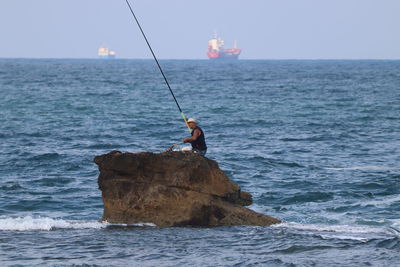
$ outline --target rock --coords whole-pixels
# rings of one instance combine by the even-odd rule
[[[243,207],[252,203],[252,196],[246,192],[241,192],[240,187],[229,179],[223,171],[219,169],[217,162],[197,154],[189,152],[137,153],[122,153],[116,150],[110,153],[95,157],[94,161],[99,166],[100,174],[98,180],[99,187],[102,192],[102,197],[104,205],[104,211],[102,220],[112,223],[123,223],[130,224],[142,222],[149,222],[161,227],[188,226],[256,225],[272,225],[281,221]]]

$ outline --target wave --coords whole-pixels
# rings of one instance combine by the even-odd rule
[[[359,226],[347,225],[332,225],[310,224],[304,224],[289,222],[283,222],[283,223],[270,226],[276,228],[280,228],[292,230],[309,233],[317,234],[323,239],[336,239],[355,240],[365,242],[374,239],[400,238],[400,230],[394,227],[396,226],[386,227]]]
[[[156,225],[149,223],[139,223],[130,225],[124,224],[112,224],[107,222],[91,221],[65,220],[61,219],[57,219],[46,217],[36,217],[26,216],[24,217],[6,217],[0,218],[0,231],[48,231],[60,229],[102,229],[110,227],[126,227],[130,226],[141,227],[153,227]]]
[[[366,201],[361,202],[361,206],[367,206],[372,205],[376,207],[385,207],[393,205],[398,205],[396,204],[400,202],[400,195],[395,195],[395,196],[382,199],[378,199]]]
[[[59,158],[61,155],[57,153],[53,152],[55,153],[45,153],[33,156],[32,158],[31,156],[31,160],[39,161],[43,161],[55,159]]]
[[[351,170],[370,171],[384,171],[395,170],[399,170],[399,168],[393,168],[381,166],[354,166],[352,167],[334,168],[325,168],[328,170],[342,171]]]
[[[266,164],[270,166],[282,166],[292,168],[304,168],[305,166],[295,162],[285,161],[278,159],[271,158],[260,155],[252,155],[245,160],[248,160],[250,162],[258,162]]]
[[[118,149],[124,147],[121,145],[114,144],[102,143],[98,143],[100,144],[95,144],[87,146],[88,149],[114,149],[112,150]]]
[[[0,186],[0,190],[8,191],[12,191],[22,189],[24,188],[18,184],[11,184],[13,185],[8,185]]]
[[[297,193],[292,196],[285,198],[281,198],[281,202],[283,205],[287,205],[303,203],[316,202],[324,202],[332,200],[334,198],[334,194],[330,192],[326,192],[312,191],[313,192]]]

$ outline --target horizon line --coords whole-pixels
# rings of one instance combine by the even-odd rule
[[[364,60],[366,61],[370,60],[377,61],[383,60],[394,61],[400,60],[400,58],[242,58],[235,60],[211,60],[207,58],[158,58],[158,60],[196,60],[213,61],[211,62],[218,61],[216,62],[223,61],[233,62],[240,61],[262,60],[269,61],[280,60],[287,61],[291,60],[293,61],[300,60],[308,61],[327,60],[325,61],[344,60],[354,61],[356,60],[360,61]],[[48,60],[60,59],[71,60],[99,60],[104,61],[125,60],[155,60],[151,57],[147,58],[122,58],[104,59],[96,57],[81,57],[83,58],[75,57],[1,57],[0,55],[0,59],[28,59],[32,60],[34,59],[41,60],[39,59]]]

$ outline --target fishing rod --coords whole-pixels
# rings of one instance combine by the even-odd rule
[[[159,69],[170,92],[176,104],[185,123],[189,130],[190,133],[191,131],[191,130],[188,124],[186,117],[183,112],[175,96],[167,79],[152,48],[140,24],[128,0],[125,0],[142,34],[144,38]]]

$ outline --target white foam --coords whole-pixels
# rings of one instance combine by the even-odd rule
[[[400,219],[393,219],[391,220],[393,224],[392,223],[392,228],[398,231],[399,233],[400,231]]]
[[[347,225],[331,225],[309,224],[303,224],[287,222],[282,223],[274,225],[271,227],[280,228],[285,228],[302,231],[309,232],[318,233],[322,238],[326,239],[330,238],[339,239],[349,239],[362,241],[366,241],[373,237],[384,237],[391,236],[400,237],[400,233],[388,227],[357,226]]]
[[[55,219],[47,217],[35,217],[27,216],[25,217],[6,217],[0,218],[0,231],[48,231],[56,229],[101,229],[113,225],[107,222],[89,221],[77,221],[71,220]],[[148,223],[139,223],[132,226],[155,226],[154,224]],[[117,226],[127,226],[129,225],[124,224],[123,224]]]
[[[400,195],[397,196],[389,197],[388,197],[380,199],[367,201],[362,202],[361,205],[362,206],[372,205],[378,207],[387,207],[387,206],[395,204],[396,202],[400,202]]]
[[[350,170],[354,170],[369,171],[367,170],[376,171],[384,171],[393,170],[397,170],[400,168],[393,168],[381,166],[353,166],[353,167],[335,168],[325,168],[328,170],[343,171]]]
[[[322,234],[319,236],[323,239],[331,239],[348,240],[358,240],[356,241],[366,242],[371,239],[366,237],[362,237],[347,235],[326,235]]]
[[[382,232],[382,228],[365,226],[360,226],[338,225],[332,225],[310,224],[302,224],[290,222],[284,222],[284,223],[273,225],[273,227],[282,227],[300,230],[310,231],[327,232],[333,232],[356,233],[380,233]]]
[[[108,223],[103,223],[95,221],[69,221],[61,219],[55,219],[47,217],[39,217],[35,218],[30,216],[24,217],[12,217],[0,218],[0,231],[18,231],[41,230],[45,230],[47,231],[55,229],[98,229],[107,227]]]

